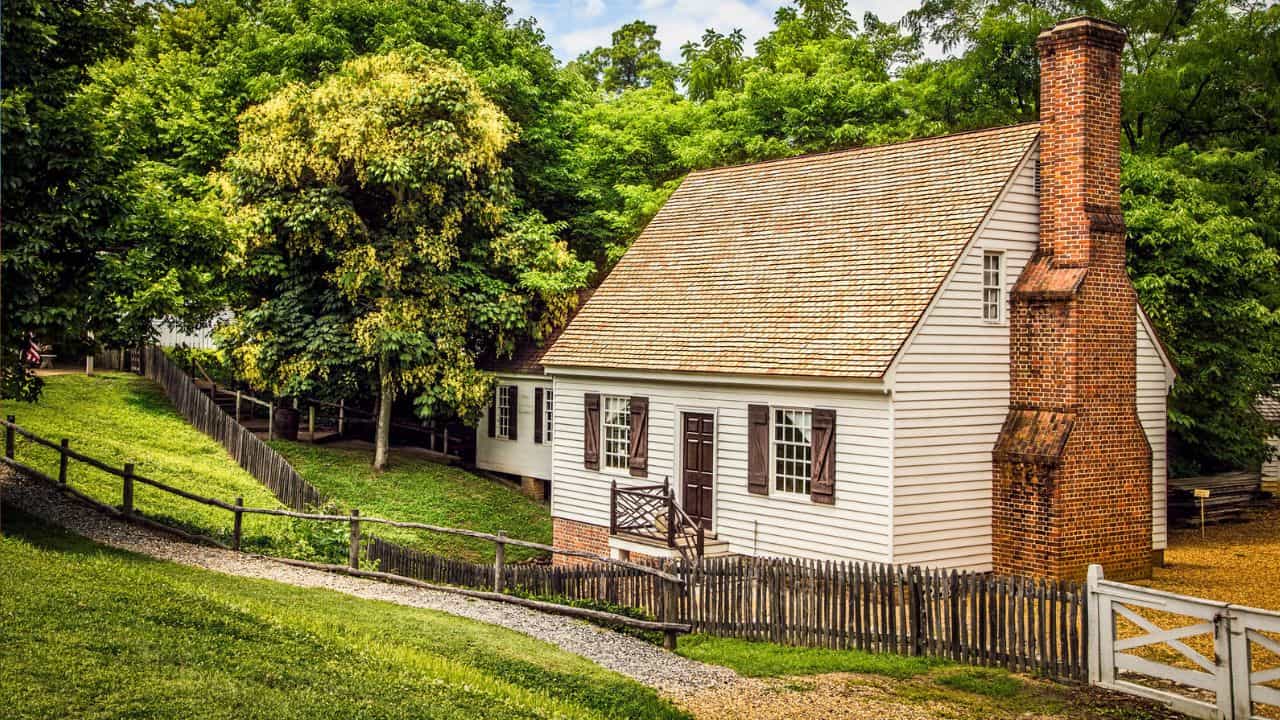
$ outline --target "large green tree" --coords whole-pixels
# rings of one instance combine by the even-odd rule
[[[101,286],[96,273],[105,244],[99,239],[116,199],[112,186],[101,181],[106,161],[89,130],[92,118],[73,102],[93,62],[126,53],[133,40],[132,28],[149,14],[148,6],[128,0],[19,0],[5,4],[0,20],[0,114],[3,118],[0,159],[3,169],[0,215],[3,219],[3,251],[0,255],[0,394],[33,400],[39,391],[39,381],[28,373],[19,357],[30,333],[43,339],[92,328],[96,321],[91,293]]]
[[[334,363],[368,368],[374,375],[379,398],[374,467],[385,468],[392,407],[398,395],[411,394],[424,415],[447,410],[473,420],[490,396],[491,384],[475,362],[488,337],[546,322],[561,323],[587,273],[537,214],[513,215],[510,177],[500,158],[514,137],[514,127],[458,63],[419,47],[353,59],[316,84],[291,83],[241,117],[238,148],[227,161],[228,200],[243,241],[247,304],[232,325],[236,358],[249,376],[282,391],[322,377]],[[296,345],[297,325],[278,332],[273,313],[295,299],[329,307],[331,313],[348,321],[349,342]],[[281,281],[298,297],[282,303],[276,289]],[[294,315],[287,320],[309,326],[308,319]]]

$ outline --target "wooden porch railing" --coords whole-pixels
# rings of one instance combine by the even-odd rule
[[[705,546],[705,534],[701,524],[693,520],[676,501],[668,479],[663,484],[623,487],[619,487],[616,481],[611,483],[610,518],[610,531],[612,535],[625,533],[650,539],[663,543],[667,548],[678,550],[684,559],[691,560],[703,557]]]

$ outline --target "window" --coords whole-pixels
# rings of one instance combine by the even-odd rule
[[[809,495],[811,490],[812,454],[811,438],[812,412],[808,410],[774,408],[773,413],[774,486],[777,491]]]
[[[498,386],[496,390],[496,400],[495,404],[496,414],[496,436],[510,439],[512,426],[514,420],[510,400],[513,386]]]
[[[543,411],[544,415],[543,424],[543,442],[548,443],[552,442],[553,436],[553,420],[554,416],[553,409],[553,390],[549,389],[543,389]]]
[[[603,446],[605,467],[613,469],[627,469],[629,464],[630,420],[630,397],[605,396],[603,406],[603,421],[602,419],[604,441]]]
[[[983,319],[992,322],[997,322],[1003,320],[1003,254],[998,252],[985,252],[983,258]]]

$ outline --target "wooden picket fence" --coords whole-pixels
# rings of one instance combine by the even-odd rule
[[[261,482],[286,506],[295,510],[303,510],[320,506],[324,500],[323,495],[293,469],[287,460],[221,408],[193,382],[189,375],[170,360],[159,347],[150,346],[135,354],[142,360],[137,370],[160,385],[180,414],[194,427],[222,444],[239,465]]]
[[[670,561],[662,568],[684,579],[672,618],[699,633],[789,645],[937,657],[968,664],[998,667],[1065,680],[1087,680],[1087,606],[1083,584],[879,564],[729,556],[691,561]],[[520,564],[504,566],[504,586],[533,595],[602,602],[642,609],[654,617],[664,617],[667,596],[661,580],[628,567],[592,565],[562,566]],[[437,556],[370,539],[366,554],[384,571],[426,581],[480,587],[492,582],[493,567]]]

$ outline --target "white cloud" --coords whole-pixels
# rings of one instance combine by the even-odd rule
[[[574,8],[574,14],[579,17],[588,19],[597,17],[603,14],[606,8],[605,0],[576,0],[573,4]]]

